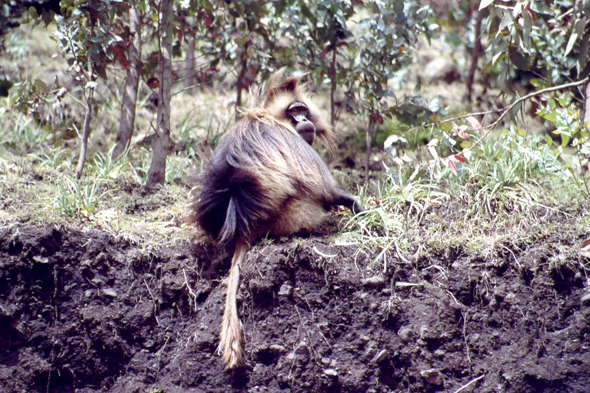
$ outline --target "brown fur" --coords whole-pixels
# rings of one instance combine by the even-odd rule
[[[307,118],[302,122],[309,126],[312,122],[318,137],[330,141],[331,131],[310,99],[305,89],[296,77],[284,78],[281,73],[271,78],[264,93],[257,97],[258,104],[245,112],[245,116],[224,136],[203,179],[203,189],[195,205],[196,220],[207,233],[228,247],[235,247],[230,270],[219,348],[227,368],[237,367],[243,363],[243,335],[238,315],[236,298],[239,285],[239,275],[248,248],[261,237],[268,235],[275,237],[289,236],[304,229],[310,230],[320,225],[331,206],[343,205],[358,213],[363,210],[362,206],[351,196],[337,189],[327,167],[316,152],[299,136],[297,128],[300,123],[292,124],[286,110],[294,102],[306,104]]]

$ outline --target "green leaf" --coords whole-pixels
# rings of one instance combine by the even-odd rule
[[[207,0],[202,0],[201,3],[203,7],[204,8],[209,11],[214,12],[215,10],[211,2]]]
[[[584,17],[580,19],[575,23],[574,28],[578,36],[582,36],[584,33],[585,28],[587,23],[587,17]]]
[[[565,147],[566,146],[568,145],[571,139],[571,137],[569,135],[565,134],[561,134],[562,141],[561,146]]]
[[[493,66],[493,62],[491,61],[489,61],[483,68],[481,71],[483,74],[489,74],[491,71]]]
[[[557,102],[563,107],[567,106],[568,102],[568,100],[563,97],[556,97]]]
[[[503,57],[504,57],[505,53],[501,51],[497,51],[499,52],[495,54],[492,59],[492,65],[495,65],[500,58]]]
[[[584,69],[587,65],[588,56],[588,52],[590,40],[590,35],[588,34],[587,34],[583,36],[581,40],[581,44],[579,49],[579,53],[577,61],[577,70],[578,74],[581,74]]]
[[[534,12],[543,14],[547,15],[551,15],[553,13],[543,1],[534,1],[530,3],[530,7]]]
[[[273,57],[262,51],[258,50],[256,50],[256,52],[261,58],[265,58],[272,59]]]
[[[28,8],[28,12],[31,17],[35,19],[39,16],[36,9],[32,6]]]
[[[532,30],[532,27],[533,23],[531,14],[526,9],[523,15],[523,39],[525,48],[528,48],[530,45],[530,34]]]
[[[545,137],[548,146],[551,147],[552,143],[553,145],[553,140],[551,136],[548,134],[546,134]]]
[[[440,127],[443,131],[450,132],[453,130],[453,126],[451,122],[441,123]]]
[[[556,112],[550,112],[541,116],[546,120],[553,122],[555,122],[557,120],[557,116]]]
[[[524,3],[521,1],[517,1],[513,8],[512,15],[516,18],[521,14],[523,9]]]
[[[438,96],[430,102],[429,106],[429,110],[432,112],[437,112],[440,108],[442,101],[441,96]]]
[[[502,19],[499,28],[500,31],[504,30],[506,27],[511,26],[514,24],[514,20],[511,13],[507,12]]]
[[[515,118],[520,110],[522,106],[522,101],[518,103],[511,109],[510,114],[512,118]]]
[[[39,79],[35,79],[33,85],[34,87],[40,91],[40,92],[45,94],[49,92],[50,91],[48,87],[45,82]]]
[[[523,55],[523,54],[517,51],[515,51],[511,53],[510,58],[513,64],[519,69],[525,71],[529,71],[530,67],[526,59]]]
[[[493,3],[493,0],[482,0],[479,7],[479,10],[485,9],[486,8]]]
[[[572,32],[569,39],[563,56],[566,57],[571,52],[578,37],[578,35],[576,32]]]

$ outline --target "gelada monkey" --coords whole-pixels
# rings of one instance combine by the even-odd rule
[[[365,210],[360,203],[352,196],[337,188],[328,168],[319,155],[310,145],[317,139],[331,140],[331,130],[311,101],[298,76],[284,77],[280,71],[271,77],[265,90],[256,97],[257,104],[245,112],[243,117],[225,135],[216,149],[211,162],[202,179],[202,189],[194,206],[195,220],[205,232],[225,247],[234,249],[228,283],[219,348],[228,369],[240,366],[243,356],[243,335],[238,315],[236,298],[241,267],[247,251],[259,238],[269,235],[273,237],[289,236],[304,230],[310,230],[320,225],[332,206],[346,206],[356,214]]]

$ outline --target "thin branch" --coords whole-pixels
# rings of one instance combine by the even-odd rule
[[[564,84],[543,89],[530,93],[516,100],[508,106],[500,109],[481,112],[476,112],[458,116],[437,122],[433,122],[410,128],[406,132],[414,131],[415,130],[458,120],[472,116],[477,116],[501,112],[500,116],[492,123],[479,129],[473,128],[469,128],[465,131],[469,130],[474,131],[488,129],[474,144],[463,150],[463,152],[471,150],[481,143],[484,139],[488,137],[491,132],[498,123],[518,104],[531,98],[536,96],[555,91],[563,90],[589,83],[590,77],[587,77],[581,80]]]
[[[458,393],[462,391],[474,383],[475,383],[483,378],[484,378],[485,374],[474,379],[465,385],[462,386],[462,387],[455,391],[455,393]]]
[[[83,67],[80,66],[80,61],[78,55],[76,51],[70,34],[70,30],[69,26],[66,25],[66,33],[67,31],[66,38],[67,38],[70,45],[70,50],[72,51],[72,55],[75,61],[79,68],[79,70],[84,76],[87,81],[90,81],[90,78],[86,73]]]
[[[536,96],[555,91],[563,90],[578,86],[587,83],[590,79],[590,77],[587,77],[579,81],[551,87],[539,90],[526,95],[518,99],[508,106],[503,111],[497,120],[491,124],[482,128],[483,129],[488,129],[475,143],[468,148],[463,151],[467,151],[471,150],[481,143],[491,132],[496,125],[511,111],[513,107],[522,102]]]
[[[572,13],[575,9],[573,6],[571,9],[561,15],[556,18],[556,20],[560,20],[564,18],[568,15]]]
[[[173,96],[181,93],[185,91],[190,90],[196,87],[199,87],[208,85],[212,83],[212,81],[210,82],[196,84],[186,87],[183,88],[178,91],[171,93],[171,96]],[[176,82],[180,81],[178,80],[174,81]]]
[[[446,119],[436,122],[429,123],[418,126],[413,127],[408,129],[406,132],[410,132],[419,129],[433,126],[462,119],[467,117],[474,116],[480,116],[500,112],[504,110],[504,107],[499,109],[491,110],[487,111],[470,113]]]
[[[68,92],[67,91],[67,96],[68,96],[78,103],[79,104],[85,109],[87,109],[87,105],[77,98],[72,94]]]

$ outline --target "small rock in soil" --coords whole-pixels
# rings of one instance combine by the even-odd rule
[[[105,288],[101,291],[106,295],[115,298],[117,297],[117,294],[115,290],[111,288]]]
[[[49,263],[49,258],[38,255],[37,255],[33,257],[33,260],[39,263],[45,264]]]
[[[281,345],[276,344],[272,344],[269,348],[270,348],[270,350],[277,354],[287,353],[287,348]]]
[[[365,351],[365,355],[368,357],[372,357],[374,353],[375,353],[377,349],[376,350],[377,345],[378,345],[376,341],[372,340],[367,345]]]
[[[290,296],[293,292],[293,288],[292,284],[288,281],[284,282],[286,283],[283,283],[280,289],[278,294],[281,296]]]
[[[421,373],[419,374],[425,379],[428,384],[433,385],[441,385],[442,383],[441,376],[439,370],[435,369],[430,369],[419,372]]]
[[[424,325],[423,324],[420,328],[420,338],[422,339],[426,339],[430,337],[429,332],[428,326]]]
[[[143,345],[146,348],[151,348],[155,345],[155,341],[150,339],[149,339],[145,341]]]
[[[373,277],[368,277],[361,280],[362,285],[369,287],[373,287],[375,288],[383,286],[385,283],[385,278],[381,276],[371,276]]]
[[[404,327],[399,330],[398,335],[402,341],[407,342],[409,342],[411,339],[413,335],[412,329],[409,327]]]
[[[373,358],[372,362],[377,363],[378,363],[386,359],[388,355],[388,351],[384,349],[385,350],[382,350]]]
[[[306,342],[305,341],[301,341],[297,346],[295,350],[295,353],[299,354],[303,354],[308,355],[310,352],[309,348]]]

